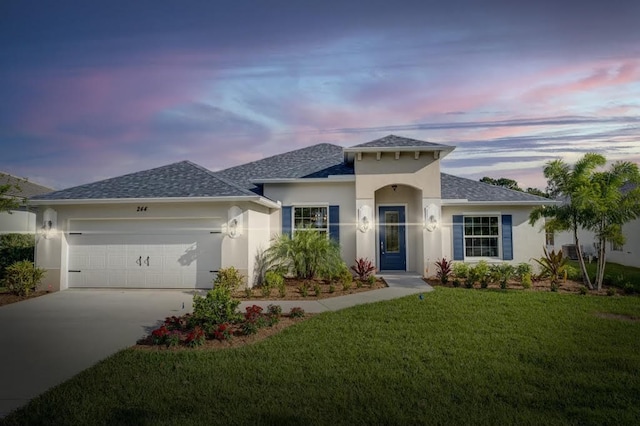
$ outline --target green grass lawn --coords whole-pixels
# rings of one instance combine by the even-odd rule
[[[318,315],[254,346],[214,352],[164,352],[122,351],[38,398],[6,419],[6,424],[146,424],[150,425],[203,424],[355,425],[386,424],[595,424],[638,424],[640,414],[640,297],[583,296],[541,292],[477,290],[438,288],[421,300],[416,296]],[[636,317],[636,321],[604,318],[595,314],[608,313]]]
[[[638,268],[607,262],[605,269],[604,286],[614,286],[619,288],[623,287],[625,283],[631,283],[637,291],[635,292],[640,292],[640,268]],[[591,263],[586,263],[588,273],[592,280],[595,280],[596,270],[596,260]],[[578,261],[569,261],[569,264],[575,269],[578,274],[576,278],[580,279],[580,267]]]

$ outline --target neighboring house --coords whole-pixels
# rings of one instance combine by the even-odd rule
[[[70,287],[208,288],[217,269],[234,266],[247,276],[249,284],[253,283],[256,254],[268,247],[273,236],[302,232],[309,226],[326,233],[340,243],[342,258],[350,265],[359,257],[371,258],[381,270],[408,271],[427,276],[435,274],[434,261],[443,257],[468,262],[484,259],[494,262],[527,262],[543,253],[544,233],[528,224],[529,213],[534,206],[553,202],[544,198],[442,173],[439,163],[454,147],[390,135],[381,139],[347,148],[330,144],[320,144],[215,172],[186,161],[34,197],[31,202],[39,207],[39,222],[51,225],[37,244],[37,264],[48,270],[45,285],[63,289]]]
[[[31,197],[47,193],[53,191],[53,189],[36,184],[24,179],[0,172],[0,185],[10,184],[13,188],[4,195],[17,198],[22,202],[20,208],[0,213],[0,234],[13,233],[35,233],[36,229],[36,218],[35,209],[30,209],[27,204],[27,199]]]
[[[622,229],[623,234],[626,240],[622,246],[611,243],[607,243],[606,252],[606,257],[607,261],[624,265],[636,267],[640,268],[640,218],[625,224]],[[578,235],[583,253],[589,258],[594,259],[597,255],[598,251],[597,246],[597,239],[594,233],[588,230],[580,229]],[[574,246],[574,240],[572,232],[561,232],[554,236],[552,248],[559,250],[564,246]],[[622,191],[625,192],[635,188],[635,184],[627,183],[622,187]]]

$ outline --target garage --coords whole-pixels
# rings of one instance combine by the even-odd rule
[[[221,264],[221,247],[222,237],[219,219],[132,219],[128,220],[70,220],[67,234],[68,252],[68,278],[69,288],[195,288],[204,289],[212,287],[212,281]]]

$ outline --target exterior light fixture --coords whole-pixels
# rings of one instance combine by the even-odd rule
[[[226,228],[226,234],[231,238],[236,238],[242,235],[243,229],[243,213],[241,209],[236,206],[232,206],[228,212],[228,220]]]
[[[43,220],[42,225],[40,229],[41,235],[46,239],[53,237],[56,233],[57,212],[54,210],[49,208],[44,211],[43,216]]]
[[[438,206],[434,204],[430,204],[428,207],[424,208],[424,228],[430,232],[432,232],[437,228],[439,221],[440,214]]]
[[[360,232],[366,233],[372,227],[371,216],[372,215],[371,208],[367,205],[362,205],[358,210],[358,223],[357,225]]]
[[[398,185],[394,184],[392,185],[391,186],[392,189],[395,193],[396,189],[397,191]]]

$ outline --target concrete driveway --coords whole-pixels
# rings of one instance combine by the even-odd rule
[[[13,304],[0,307],[0,418],[47,390],[67,380],[88,367],[124,348],[131,346],[167,316],[191,312],[193,291],[165,290],[64,290],[63,291]]]

